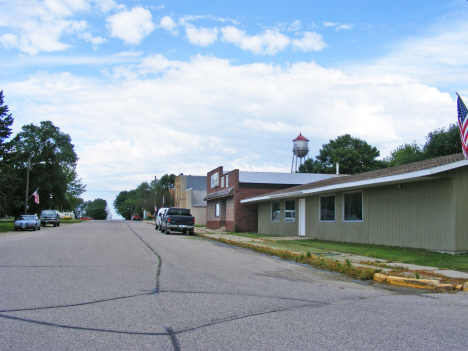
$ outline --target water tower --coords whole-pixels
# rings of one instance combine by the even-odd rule
[[[309,140],[306,138],[300,133],[298,137],[297,138],[293,140],[293,156],[292,160],[291,173],[294,173],[298,171],[298,159],[299,161],[299,166],[304,163],[305,159],[309,152],[308,145]]]

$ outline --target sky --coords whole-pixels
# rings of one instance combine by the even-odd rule
[[[468,4],[466,0],[427,1],[415,0],[324,0],[212,1],[174,0],[170,1],[136,0],[0,0],[0,88],[14,118],[13,133],[18,133],[23,125],[49,120],[63,132],[69,134],[78,156],[77,172],[88,190],[82,195],[85,200],[106,199],[114,216],[113,201],[120,191],[133,189],[143,182],[168,174],[203,175],[221,165],[227,170],[270,172],[291,172],[293,139],[301,133],[309,139],[310,157],[316,157],[323,144],[346,133],[378,147],[382,159],[401,144],[416,142],[423,145],[428,132],[457,122],[456,91],[468,101]]]

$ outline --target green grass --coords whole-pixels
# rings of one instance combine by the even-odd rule
[[[261,238],[266,238],[266,239],[270,237],[277,237],[279,236],[267,235],[252,233],[241,233],[229,232],[230,235],[234,235],[243,237],[252,238],[256,238],[254,239]]]
[[[404,248],[374,245],[347,243],[326,241],[310,239],[311,240],[304,239],[302,240],[279,240],[273,243],[267,241],[264,245],[279,249],[300,252],[304,252],[318,250],[325,252],[332,251],[360,255],[395,262],[422,265],[468,272],[468,254],[461,254],[455,255],[445,254],[419,249]],[[246,237],[259,238],[263,237],[267,238],[270,236],[256,234],[236,233],[230,233],[232,234]]]
[[[0,223],[0,233],[3,232],[14,231],[14,221],[3,221],[3,219]]]

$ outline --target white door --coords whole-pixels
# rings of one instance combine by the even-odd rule
[[[305,236],[306,231],[305,206],[305,199],[299,199],[299,236]]]

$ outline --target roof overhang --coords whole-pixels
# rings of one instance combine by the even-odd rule
[[[233,196],[234,192],[234,188],[232,187],[230,188],[224,189],[213,193],[207,194],[203,200],[203,201],[207,201],[220,198]]]
[[[435,167],[417,171],[395,175],[364,180],[337,184],[321,187],[303,190],[287,192],[279,194],[267,195],[241,200],[240,203],[249,203],[262,202],[279,199],[283,199],[301,197],[314,194],[318,194],[336,191],[347,190],[352,190],[358,188],[366,188],[394,184],[405,183],[438,178],[437,174],[465,166],[468,166],[468,160],[462,160]]]

